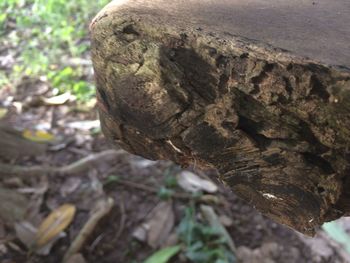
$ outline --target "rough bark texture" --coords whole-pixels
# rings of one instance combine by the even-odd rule
[[[184,166],[194,164],[201,168],[217,168],[221,178],[236,193],[264,214],[305,234],[312,235],[323,222],[350,214],[350,69],[331,67],[311,60],[295,56],[278,49],[226,33],[207,32],[205,28],[179,27],[170,23],[160,23],[155,16],[125,9],[111,9],[107,8],[97,16],[91,26],[92,38],[92,56],[97,82],[97,90],[102,128],[107,138],[130,152],[151,159],[169,159]]]

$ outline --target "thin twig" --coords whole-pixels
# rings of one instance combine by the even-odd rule
[[[114,204],[114,200],[111,198],[106,199],[103,203],[99,203],[96,207],[97,207],[97,210],[92,214],[70,246],[66,253],[65,254],[63,260],[63,262],[65,262],[73,255],[79,252],[90,235],[94,230],[101,219],[107,215],[111,210]]]
[[[44,165],[27,167],[18,165],[12,165],[0,163],[0,175],[9,176],[15,176],[24,177],[49,174],[69,175],[76,174],[82,172],[95,165],[102,161],[108,162],[113,160],[118,156],[126,154],[126,152],[122,150],[107,150],[102,152],[92,154],[77,161],[67,165],[59,167],[53,167]]]
[[[115,237],[115,240],[118,240],[122,233],[124,229],[126,218],[125,206],[123,200],[121,200],[120,204],[119,202],[121,216],[120,219],[120,226],[117,233]]]

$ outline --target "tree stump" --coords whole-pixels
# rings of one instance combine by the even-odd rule
[[[211,0],[121,0],[112,2],[97,15],[91,24],[92,56],[97,85],[97,95],[102,129],[106,137],[130,152],[151,159],[168,159],[184,166],[192,164],[200,168],[215,168],[220,172],[220,177],[234,192],[268,217],[310,236],[322,223],[350,214],[350,3],[346,0],[333,1],[321,0],[313,3],[305,0],[288,1],[276,0],[267,1]]]

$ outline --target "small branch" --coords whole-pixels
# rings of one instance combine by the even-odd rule
[[[90,155],[73,163],[66,166],[60,167],[58,173],[63,174],[76,174],[81,172],[92,166],[96,165],[101,161],[109,162],[115,160],[116,157],[126,154],[126,152],[122,150],[117,151],[115,150],[107,150],[102,152]]]
[[[66,253],[65,254],[63,260],[63,262],[65,262],[73,255],[79,252],[83,246],[87,239],[91,234],[93,232],[100,220],[110,212],[114,204],[114,200],[112,198],[108,198],[108,199],[101,203],[98,203],[97,208],[97,210],[92,214],[70,246]]]
[[[92,154],[88,156],[70,164],[60,167],[53,167],[44,165],[27,167],[23,166],[0,163],[0,175],[7,176],[15,176],[24,177],[40,175],[49,174],[56,174],[63,175],[70,174],[68,175],[76,174],[82,172],[95,165],[102,161],[110,162],[119,156],[127,153],[122,150],[107,150],[102,152]]]

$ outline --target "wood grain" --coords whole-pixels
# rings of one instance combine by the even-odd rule
[[[305,234],[312,235],[322,223],[350,213],[348,203],[350,189],[346,186],[349,179],[350,111],[350,71],[345,64],[334,66],[323,64],[317,60],[342,62],[345,50],[339,50],[339,59],[328,57],[328,50],[313,59],[306,58],[296,42],[295,55],[261,42],[251,40],[226,31],[229,25],[235,25],[235,21],[222,14],[222,19],[228,23],[220,23],[220,10],[234,10],[239,1],[168,1],[134,1],[115,1],[100,12],[91,24],[92,56],[95,72],[102,129],[107,138],[130,152],[151,159],[169,159],[184,166],[192,164],[204,169],[209,167],[219,169],[221,179],[236,193],[264,214]],[[245,5],[264,5],[265,1],[247,1]],[[283,1],[268,1],[273,4],[281,6]],[[194,10],[206,10],[197,14]],[[307,1],[294,1],[303,4]]]

